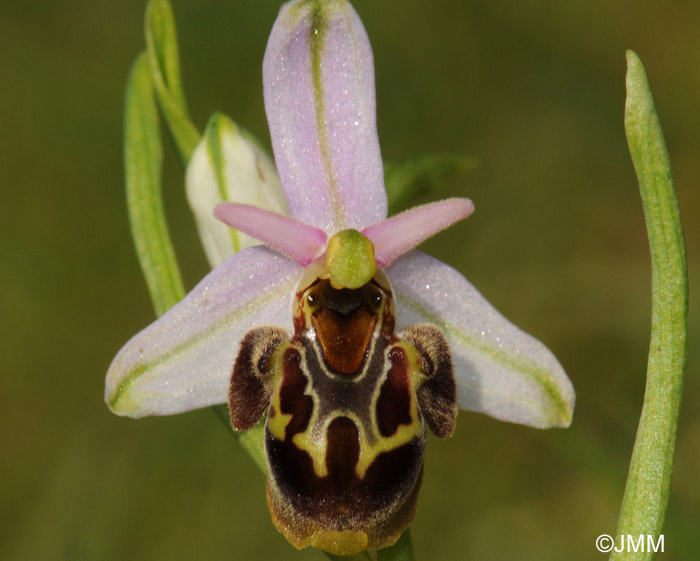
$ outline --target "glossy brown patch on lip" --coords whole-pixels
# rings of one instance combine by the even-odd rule
[[[361,368],[367,354],[376,322],[376,314],[371,313],[365,306],[361,306],[346,315],[327,307],[321,307],[312,314],[312,320],[324,359],[333,370],[344,375],[351,375],[357,373]]]
[[[286,426],[285,435],[289,440],[293,435],[306,430],[313,411],[313,400],[311,396],[303,394],[308,382],[301,369],[301,357],[299,351],[294,348],[289,348],[284,352],[283,361],[283,377],[280,389],[280,409],[283,414],[291,414],[292,418]]]
[[[368,469],[364,479],[365,484],[369,489],[373,489],[377,495],[383,494],[387,497],[395,497],[404,494],[413,485],[420,486],[423,462],[423,455],[425,443],[425,436],[414,439],[407,443],[392,450],[379,454],[375,460]]]
[[[327,436],[328,445],[326,453],[326,465],[328,472],[328,485],[339,490],[351,482],[355,475],[355,469],[360,456],[360,447],[359,432],[354,422],[346,417],[337,417],[328,425]]]
[[[341,530],[352,528],[354,522],[363,519],[372,519],[376,511],[385,509],[408,495],[416,483],[422,466],[425,437],[415,439],[397,448],[380,454],[368,469],[364,478],[359,478],[355,471],[342,463],[342,459],[348,459],[351,464],[357,460],[351,440],[356,438],[357,430],[350,419],[339,417],[331,423],[337,436],[349,439],[333,451],[330,440],[327,456],[328,475],[320,478],[314,470],[310,456],[304,451],[298,449],[290,440],[280,441],[266,433],[266,446],[269,459],[274,466],[280,468],[272,473],[275,488],[285,497],[285,503],[292,506],[297,515],[309,516],[332,529]]]
[[[391,367],[384,382],[381,387],[376,406],[377,424],[380,434],[385,437],[390,437],[395,433],[400,425],[404,424],[409,425],[412,421],[410,406],[411,401],[408,372],[409,367],[406,355],[402,348],[397,347],[390,351],[389,356]]]

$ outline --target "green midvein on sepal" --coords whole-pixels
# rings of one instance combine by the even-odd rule
[[[224,158],[222,147],[224,133],[233,136],[235,132],[235,126],[233,122],[222,114],[216,112],[210,118],[205,131],[205,136],[207,144],[207,153],[214,171],[219,194],[222,202],[228,202],[229,200],[225,169],[226,164]],[[237,252],[241,249],[238,231],[230,227],[229,232],[233,251]]]
[[[338,225],[344,224],[344,218],[340,210],[342,206],[339,201],[328,138],[322,71],[322,58],[323,44],[327,29],[325,6],[322,0],[312,0],[313,5],[312,18],[312,33],[310,38],[311,60],[311,68],[314,92],[316,119],[320,151],[328,183],[329,191],[332,201],[332,207],[335,211],[334,221]]]
[[[223,135],[227,133],[233,134],[235,130],[233,124],[221,114],[217,112],[212,115],[208,122],[205,132],[207,143],[207,151],[212,167],[214,171],[220,197],[222,201],[228,201],[225,171],[225,163],[222,149]]]

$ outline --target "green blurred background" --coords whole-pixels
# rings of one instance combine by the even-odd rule
[[[698,294],[699,217],[700,3],[691,0],[549,1],[356,0],[375,50],[380,140],[385,159],[400,160],[428,152],[449,152],[478,157],[479,168],[451,182],[445,192],[472,197],[478,210],[470,219],[425,244],[427,251],[459,268],[504,315],[545,342],[562,361],[578,393],[572,428],[540,432],[463,412],[454,438],[429,442],[420,506],[412,528],[417,560],[583,560],[604,558],[593,546],[597,535],[614,531],[643,394],[650,317],[650,266],[641,205],[623,131],[625,48],[634,48],[645,62],[669,148],[687,236],[692,294]],[[0,4],[0,168],[4,201],[0,207],[0,287],[1,367],[0,558],[11,560],[214,560],[325,559],[317,550],[294,551],[272,527],[264,498],[264,479],[210,410],[136,421],[113,417],[102,402],[103,378],[112,357],[125,341],[154,317],[132,247],[126,213],[121,162],[123,92],[129,65],[143,46],[143,1],[31,0]],[[261,92],[261,59],[280,2],[174,0],[186,90],[195,122],[202,128],[212,110],[221,110],[268,142]],[[682,561],[700,559],[700,385],[697,374],[699,313],[697,305],[690,313],[690,355],[662,559]],[[208,270],[183,196],[183,174],[169,151],[164,175],[169,221],[188,288]]]

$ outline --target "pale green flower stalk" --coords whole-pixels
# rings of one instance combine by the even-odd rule
[[[685,246],[678,202],[671,174],[670,163],[661,128],[643,65],[635,52],[627,51],[627,96],[625,114],[625,127],[629,148],[639,183],[647,226],[652,262],[652,326],[645,397],[624,495],[616,536],[653,536],[655,544],[661,536],[669,494],[686,356],[688,291]],[[656,551],[643,552],[613,551],[609,559],[617,561],[654,560]]]

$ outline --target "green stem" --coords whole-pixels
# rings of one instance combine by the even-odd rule
[[[629,535],[636,539],[640,536],[652,536],[656,545],[662,531],[670,487],[676,433],[686,360],[687,308],[688,292],[685,247],[678,203],[671,175],[669,159],[643,65],[635,53],[628,51],[627,96],[625,115],[625,127],[630,151],[639,183],[647,226],[652,262],[652,327],[645,396],[616,534],[624,540]],[[612,552],[610,560],[653,560],[656,551],[633,552],[621,551]]]

